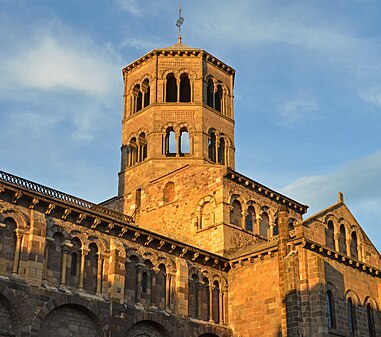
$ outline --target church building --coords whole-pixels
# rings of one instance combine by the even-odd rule
[[[183,337],[324,337],[343,336],[372,337],[381,336],[381,266],[380,255],[345,203],[343,194],[339,192],[337,202],[308,218],[303,217],[309,207],[235,171],[234,110],[234,69],[205,50],[190,47],[179,42],[169,47],[152,50],[122,70],[124,84],[120,170],[117,196],[100,204],[95,204],[0,170],[0,336],[27,337]]]

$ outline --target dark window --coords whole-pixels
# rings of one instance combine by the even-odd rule
[[[142,275],[142,291],[143,293],[147,293],[148,285],[148,276],[147,272],[143,272]]]
[[[214,162],[216,162],[216,136],[213,129],[212,128],[209,132],[208,147],[208,155],[210,160]]]
[[[205,321],[209,321],[210,317],[210,289],[209,280],[206,278],[204,278],[203,281],[201,288],[201,319]]]
[[[222,165],[226,164],[225,163],[225,141],[223,137],[221,137],[220,140],[218,150],[218,163]]]
[[[245,226],[246,230],[251,231],[255,230],[254,229],[255,219],[255,210],[253,206],[249,206],[245,221]]]
[[[326,246],[334,250],[335,248],[334,231],[334,225],[332,220],[329,220],[327,225],[326,240]]]
[[[352,300],[353,299],[349,297],[347,300],[347,307],[348,321],[348,325],[349,331],[352,335],[355,331],[355,315],[354,304]]]
[[[70,273],[72,276],[76,276],[77,272],[78,257],[77,253],[73,252],[75,253],[72,253],[71,260],[71,264]]]
[[[176,78],[175,78],[173,73],[167,75],[166,95],[166,102],[177,102],[177,83]]]
[[[329,290],[326,293],[326,301],[328,317],[328,327],[330,328],[334,328],[336,327],[335,310],[333,293]]]
[[[217,90],[215,94],[215,109],[220,112],[221,112],[222,106],[222,96],[223,90],[222,92],[222,87],[223,86],[219,85],[217,86]]]
[[[200,288],[199,279],[197,275],[193,274],[189,280],[188,284],[189,292],[189,298],[188,302],[189,310],[189,316],[193,318],[199,318],[200,316],[199,296]]]
[[[340,228],[339,241],[339,252],[342,253],[347,254],[346,245],[346,232],[344,224],[341,224]]]
[[[180,78],[180,102],[190,102],[191,91],[190,82],[189,78],[187,74],[182,74]]]
[[[351,257],[357,260],[358,260],[358,252],[357,245],[358,245],[356,232],[353,232],[351,236],[350,251]]]
[[[144,107],[148,106],[150,103],[150,88],[148,79],[144,80],[142,85],[142,89],[144,93]]]
[[[241,223],[242,209],[240,201],[236,199],[232,199],[230,215],[230,223],[235,225],[237,226],[241,226]]]
[[[207,85],[207,105],[213,108],[214,108],[214,85],[212,80],[210,78]]]
[[[369,302],[366,307],[367,311],[368,329],[369,333],[369,337],[376,337],[375,323],[374,316],[374,311],[372,306]]]
[[[275,219],[275,223],[273,227],[273,236],[275,236],[279,234],[279,230],[278,219],[278,218]]]
[[[139,162],[140,162],[144,161],[147,157],[147,143],[145,135],[145,133],[141,133],[139,136],[139,147],[140,151],[139,157],[140,155]]]
[[[215,323],[219,323],[220,319],[219,314],[220,298],[220,291],[219,284],[216,280],[213,284],[212,297],[212,318]]]
[[[268,238],[269,226],[269,218],[267,213],[265,212],[261,214],[260,231],[260,236],[264,238]]]

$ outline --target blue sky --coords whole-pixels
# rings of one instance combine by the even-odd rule
[[[236,170],[309,206],[309,215],[336,202],[338,190],[343,192],[347,204],[376,246],[381,250],[381,238],[378,231],[381,214],[381,3],[377,0],[317,0],[313,1],[253,0],[183,0],[183,42],[190,46],[205,49],[236,69],[235,95],[236,141]],[[60,1],[36,0],[0,0],[0,169],[98,203],[115,195],[117,191],[117,175],[120,163],[122,100],[122,83],[121,68],[152,49],[172,45],[177,39],[176,23],[178,0],[64,0]]]

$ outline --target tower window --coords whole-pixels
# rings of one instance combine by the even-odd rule
[[[225,139],[222,137],[221,137],[219,142],[218,151],[218,163],[222,165],[226,164],[225,163]]]
[[[142,90],[144,94],[143,103],[144,103],[144,107],[147,107],[150,103],[150,91],[149,80],[147,79],[146,78],[143,82],[142,86]]]
[[[340,228],[339,241],[339,252],[342,253],[347,254],[346,247],[346,232],[344,224],[341,224]]]
[[[144,161],[147,157],[147,143],[145,135],[145,133],[141,133],[139,136],[139,162],[140,162]]]
[[[350,253],[351,257],[357,260],[358,258],[358,254],[357,245],[358,245],[357,241],[357,237],[356,232],[353,232],[351,236],[350,251]]]
[[[179,141],[180,151],[180,155],[189,154],[190,152],[190,139],[189,134],[186,128],[182,128],[180,131],[180,137]]]
[[[177,82],[175,77],[173,73],[171,73],[167,75],[166,90],[166,102],[177,102]]]
[[[327,225],[326,240],[326,246],[332,249],[335,249],[334,231],[334,225],[332,220],[329,220]]]
[[[255,219],[255,210],[253,206],[249,206],[248,208],[246,217],[245,222],[245,226],[246,230],[251,231],[255,230],[254,229]]]
[[[233,196],[232,199],[231,204],[230,219],[230,223],[237,226],[241,226],[242,209],[240,201],[237,198],[237,196]]]
[[[175,133],[172,127],[171,127],[166,130],[165,143],[165,155],[168,156],[175,156],[176,154],[176,138]]]
[[[217,88],[215,95],[215,109],[220,112],[222,111],[222,98],[223,94],[222,87],[221,85],[218,85]]]
[[[216,162],[216,136],[213,129],[212,129],[210,130],[209,131],[208,149],[208,155],[210,160],[214,162]]]
[[[214,84],[212,80],[210,79],[208,80],[207,89],[207,105],[213,108],[214,108]]]
[[[191,92],[190,81],[188,75],[184,73],[184,74],[181,75],[180,80],[180,102],[190,102],[191,100]]]
[[[260,236],[264,238],[268,238],[269,224],[269,218],[267,213],[265,212],[261,214],[260,231]]]

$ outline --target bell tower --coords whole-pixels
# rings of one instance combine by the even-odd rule
[[[208,165],[223,166],[235,169],[233,91],[235,70],[204,50],[189,47],[181,43],[180,38],[178,43],[166,48],[153,50],[132,63],[123,69],[124,89],[124,112],[122,127],[121,169],[119,175],[118,197],[123,200],[123,212],[130,215],[134,210],[129,201],[150,182],[185,166],[194,165]]]

